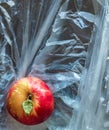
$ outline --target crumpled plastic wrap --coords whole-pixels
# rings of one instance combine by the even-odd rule
[[[80,93],[81,97],[80,104],[76,118],[76,120],[72,117],[70,124],[67,128],[69,130],[73,127],[74,130],[108,130],[109,128],[109,105],[108,107],[109,99],[109,95],[108,91],[109,87],[108,82],[108,66],[109,60],[108,62],[109,50],[109,40],[108,36],[109,30],[109,1],[107,0],[101,1],[103,0],[99,0],[99,3],[101,7],[97,15],[96,16],[95,25],[96,31],[97,32],[93,33],[93,36],[91,44],[93,46],[93,50],[88,52],[90,55],[89,56],[86,63],[87,63],[87,66],[85,68],[85,73],[86,75],[84,77],[85,79],[79,89],[80,89]],[[89,49],[91,48],[89,45]]]
[[[83,90],[84,82],[88,79],[84,76],[88,75],[86,70],[90,67],[90,62],[94,46],[93,42],[95,38],[94,35],[96,33],[95,24],[96,26],[95,17],[100,17],[98,14],[102,6],[101,1],[87,0],[24,0],[20,1],[16,0],[2,0],[0,3],[0,61],[0,129],[13,130],[17,129],[22,130],[32,130],[37,129],[34,127],[24,126],[16,122],[15,121],[13,125],[13,121],[6,111],[5,106],[5,100],[6,94],[9,88],[11,83],[20,78],[24,76],[36,76],[40,78],[46,82],[49,86],[53,92],[55,99],[55,108],[53,113],[51,117],[45,123],[49,130],[90,130],[87,128],[83,129],[81,125],[77,125],[81,122],[78,119],[80,110],[80,106],[85,106],[81,102],[86,100],[82,96],[84,89]],[[103,129],[95,129],[97,130],[101,130]],[[82,117],[79,119],[82,120]],[[94,129],[89,129],[92,130],[96,130]],[[105,3],[106,1],[102,2]]]

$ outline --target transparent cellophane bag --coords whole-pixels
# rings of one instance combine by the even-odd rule
[[[65,129],[70,130],[68,126],[71,120],[78,112],[81,97],[79,96],[78,91],[83,81],[85,81],[84,77],[86,60],[88,56],[88,52],[91,54],[91,50],[93,50],[93,45],[89,48],[95,28],[95,23],[94,25],[95,18],[101,7],[98,1],[90,0],[24,0],[20,1],[16,0],[2,0],[0,3],[0,128],[2,129],[13,130],[17,129],[22,130],[32,130],[36,129],[36,126],[25,126],[20,124],[16,121],[10,117],[6,110],[5,104],[6,96],[8,90],[13,82],[20,78],[27,76],[33,76],[38,77],[45,81],[51,89],[53,93],[55,100],[55,106],[54,111],[50,118],[45,122],[46,126],[49,130],[63,130]],[[90,61],[90,54],[88,62]]]

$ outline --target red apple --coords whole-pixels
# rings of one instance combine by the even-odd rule
[[[49,118],[53,111],[54,107],[54,100],[52,92],[46,84],[46,83],[39,79],[35,77],[24,77],[26,78],[22,78],[14,83],[9,90],[8,95],[7,93],[6,106],[8,111],[11,115],[13,117],[18,121],[26,125],[35,125],[41,123]]]

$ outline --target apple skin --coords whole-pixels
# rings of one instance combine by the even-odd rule
[[[7,95],[6,101],[6,105],[7,109],[11,116],[21,123],[27,125],[35,125],[43,122],[48,119],[51,115],[54,109],[54,98],[52,92],[45,82],[39,79],[40,78],[32,77],[25,77],[23,78],[22,78],[13,83],[13,84],[10,88]],[[32,104],[32,108],[31,112],[27,114],[24,110],[22,104],[28,99],[30,100]]]

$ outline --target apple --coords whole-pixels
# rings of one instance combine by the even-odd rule
[[[22,78],[13,83],[8,92],[6,99],[6,107],[11,116],[21,123],[25,124],[26,125],[35,125],[43,122],[49,118],[52,113],[54,109],[54,98],[52,92],[45,82],[36,77],[25,77],[23,78]]]

